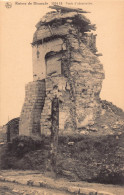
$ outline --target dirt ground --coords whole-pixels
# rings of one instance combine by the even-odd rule
[[[17,184],[12,183],[8,182],[0,182],[0,195],[69,195],[69,193],[66,193],[62,191],[62,192],[60,191],[43,188],[40,188],[36,187],[28,186]]]
[[[108,192],[117,195],[124,195],[124,186],[120,185],[102,184],[96,183],[92,183],[80,181],[76,182],[71,182],[68,180],[64,178],[53,179],[50,175],[44,175],[42,174],[38,171],[37,170],[33,171],[29,170],[25,171],[15,170],[1,170],[1,177],[3,177],[7,180],[3,182],[1,179],[0,186],[0,195],[9,195],[15,194],[15,195],[19,194],[26,195],[43,195],[62,195],[71,194],[64,191],[65,190],[69,187],[70,188],[75,186],[76,187],[80,187],[90,189],[95,189],[97,192],[100,191]],[[45,186],[39,187],[38,188],[35,184],[39,182],[46,183],[48,187],[43,187]],[[30,181],[28,180],[34,181],[34,186],[27,186],[27,181]],[[18,182],[19,184],[14,183],[12,182],[8,182],[9,180],[12,181],[14,180]],[[24,181],[23,182],[23,183],[20,182]]]

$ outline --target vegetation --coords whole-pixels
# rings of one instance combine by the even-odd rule
[[[120,135],[112,135],[96,136],[84,135],[80,136],[78,135],[68,136],[64,137],[64,136],[59,137],[58,153],[57,158],[57,175],[61,177],[65,177],[71,180],[82,180],[91,182],[95,182],[117,184],[122,184],[124,181],[124,173],[123,169],[124,155],[123,151],[124,149],[123,141],[124,137],[124,133]],[[17,138],[13,139],[12,143],[8,144],[2,156],[2,169],[31,169],[35,170],[36,169],[42,172],[46,171],[50,171],[49,163],[50,157],[50,138],[44,137],[38,140],[34,138],[23,136],[18,136]]]

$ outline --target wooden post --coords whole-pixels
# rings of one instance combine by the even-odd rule
[[[51,136],[51,170],[55,175],[56,177],[56,168],[57,154],[58,144],[58,140],[59,124],[59,100],[56,96],[54,99],[53,97],[52,104],[52,121]]]

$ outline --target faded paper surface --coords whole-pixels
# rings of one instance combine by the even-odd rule
[[[36,30],[35,26],[42,16],[52,10],[47,7],[54,4],[54,1],[20,1],[1,1],[0,4],[0,72],[0,125],[4,125],[10,120],[16,117],[20,116],[21,109],[24,102],[25,92],[25,85],[29,82],[33,80],[32,65],[32,49],[31,45],[33,37],[33,34]],[[97,33],[97,41],[96,45],[99,53],[102,53],[103,55],[100,59],[103,65],[105,72],[105,79],[103,83],[102,90],[100,95],[102,99],[105,99],[112,102],[117,106],[124,109],[124,82],[123,78],[124,72],[124,64],[123,66],[124,57],[123,53],[124,49],[124,1],[80,1],[69,0],[65,1],[60,1],[55,3],[62,6],[81,8],[92,13],[85,14],[91,21],[91,23],[96,24],[97,29],[95,33]]]

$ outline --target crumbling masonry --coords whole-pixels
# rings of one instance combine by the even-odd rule
[[[101,110],[99,97],[104,77],[103,67],[97,56],[96,41],[96,35],[90,32],[95,29],[95,25],[91,24],[90,20],[85,17],[82,13],[86,13],[85,11],[78,9],[73,9],[56,6],[50,7],[57,10],[48,13],[40,20],[36,26],[36,32],[34,33],[32,46],[33,52],[33,75],[34,81],[27,84],[26,89],[26,95],[20,118],[19,131],[20,135],[39,135],[43,134],[48,135],[50,134],[52,113],[51,103],[53,98],[57,96],[59,100],[59,133],[62,134],[78,131],[82,128],[94,124],[95,118],[99,116]]]

